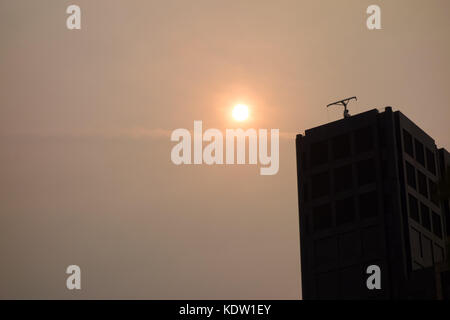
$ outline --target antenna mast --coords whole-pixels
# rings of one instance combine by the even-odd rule
[[[338,101],[337,101],[327,105],[327,107],[329,107],[335,105],[339,105],[344,106],[344,111],[343,115],[345,119],[346,118],[350,117],[350,115],[347,109],[347,106],[350,101],[354,99],[357,101],[357,97],[355,96],[353,97],[348,98]]]

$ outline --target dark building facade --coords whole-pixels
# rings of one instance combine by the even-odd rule
[[[447,194],[440,199],[442,204],[442,211],[444,218],[446,234],[446,252],[447,262],[440,266],[438,266],[438,282],[441,286],[440,291],[441,295],[439,298],[450,300],[450,262],[448,262],[450,259],[450,200],[448,196],[450,192],[449,188],[450,184],[450,153],[443,148],[442,148],[437,151],[439,156],[438,160],[440,168],[440,181],[442,186],[447,188]]]
[[[402,299],[419,298],[430,299],[445,298],[448,287],[448,273],[446,244],[449,231],[448,203],[438,197],[438,183],[443,176],[450,158],[448,153],[443,149],[438,150],[433,139],[399,111],[393,112],[391,107],[387,107],[383,113],[375,109],[307,130],[304,135],[299,134],[296,138],[301,259],[302,289],[304,299]],[[365,284],[369,275],[366,271],[369,265],[378,265],[381,271],[381,289],[369,290]]]

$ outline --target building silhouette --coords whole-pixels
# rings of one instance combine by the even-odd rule
[[[304,299],[448,299],[450,295],[449,259],[447,234],[450,234],[450,218],[448,198],[439,197],[438,184],[445,176],[450,164],[450,154],[444,149],[438,149],[433,139],[399,111],[393,112],[391,107],[386,107],[383,113],[375,109],[307,130],[296,138],[301,260],[302,290]],[[369,265],[378,265],[381,271],[381,289],[368,290],[366,283],[369,276],[366,272]]]

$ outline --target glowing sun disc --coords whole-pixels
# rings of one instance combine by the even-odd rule
[[[243,121],[247,119],[249,115],[249,111],[247,106],[243,104],[238,104],[234,106],[232,113],[233,118],[238,121]]]

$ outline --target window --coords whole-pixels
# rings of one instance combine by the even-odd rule
[[[427,229],[431,231],[431,226],[430,211],[428,207],[422,203],[421,204],[421,215],[422,225]]]
[[[343,158],[348,157],[351,155],[350,136],[349,134],[342,134],[333,138],[332,143],[333,155],[334,159],[339,159]]]
[[[351,263],[355,261],[360,259],[362,252],[360,232],[359,230],[350,232],[339,235],[339,255],[341,260],[344,264]]]
[[[442,238],[442,229],[441,216],[434,212],[432,212],[432,216],[433,230],[434,234],[438,236],[440,238]]]
[[[355,132],[355,148],[357,153],[360,153],[370,151],[373,147],[374,144],[373,137],[372,127],[368,126],[357,130]]]
[[[413,148],[412,136],[405,130],[403,130],[403,136],[404,148],[405,152],[411,156],[412,157],[414,157]]]
[[[338,192],[346,190],[351,189],[353,185],[353,184],[352,164],[344,166],[334,169],[334,182],[335,192]]]
[[[317,296],[325,300],[334,300],[339,298],[339,289],[340,277],[338,271],[333,271],[335,272],[323,273],[316,276],[316,280]],[[324,265],[328,264],[327,260],[324,262],[317,257],[316,258],[316,265]],[[331,249],[326,249],[329,250]]]
[[[408,194],[409,210],[410,217],[416,221],[416,222],[420,223],[419,216],[418,201],[415,197],[410,194]]]
[[[314,246],[315,266],[317,267],[324,266],[328,266],[338,262],[338,242],[336,237],[329,237],[327,238],[318,239],[314,241]]]
[[[329,173],[327,170],[326,172],[320,173],[313,176],[312,175],[311,184],[311,189],[312,187],[311,194],[312,198],[317,198],[317,197],[329,195],[330,191],[330,180]]]
[[[434,247],[434,262],[437,263],[444,261],[444,252],[443,248],[438,245],[435,244]]]
[[[363,160],[358,162],[357,165],[357,169],[358,183],[360,186],[371,183],[375,181],[375,170],[374,161],[373,159],[369,159],[367,160]]]
[[[423,195],[424,197],[428,198],[428,192],[427,181],[426,177],[422,172],[418,170],[418,181],[419,193]]]
[[[362,299],[360,298],[367,295],[367,290],[365,290],[365,286],[361,285],[365,281],[365,277],[361,273],[361,266],[357,265],[354,265],[341,269],[339,274],[340,278],[341,284],[339,292],[338,299],[349,300]]]
[[[313,225],[314,231],[322,230],[328,228],[332,227],[332,213],[331,206],[328,202],[328,204],[317,206],[313,208]]]
[[[416,160],[425,167],[424,149],[423,144],[419,142],[419,141],[415,139],[415,148]]]
[[[311,144],[311,150],[310,165],[312,166],[324,164],[328,162],[328,141],[321,141],[323,142],[318,142]]]
[[[421,235],[419,231],[414,228],[410,227],[410,242],[411,246],[412,258],[415,260],[419,260],[422,256],[422,250]]]
[[[432,243],[431,239],[430,239],[422,234],[422,251],[423,257],[422,255],[424,267],[428,267],[432,265],[433,263],[433,250]]]
[[[405,161],[406,167],[406,171],[407,181],[408,185],[415,189],[416,189],[416,180],[415,169],[409,162]]]
[[[429,188],[430,192],[430,200],[437,206],[439,206],[439,199],[438,195],[437,184],[432,181],[433,180],[428,179]]]
[[[354,201],[353,197],[350,197],[345,199],[339,200],[336,201],[336,224],[339,225],[354,221],[355,213]]]
[[[372,192],[366,193],[359,195],[359,214],[361,219],[370,218],[378,215],[378,202],[377,193],[378,192],[374,191]]]
[[[434,153],[427,148],[426,151],[427,164],[427,168],[431,173],[436,174],[436,169],[435,158]]]
[[[380,231],[379,227],[370,227],[361,230],[362,238],[362,242],[363,252],[364,258],[371,258],[369,259],[379,258],[383,254],[384,250],[382,243],[381,231]]]

